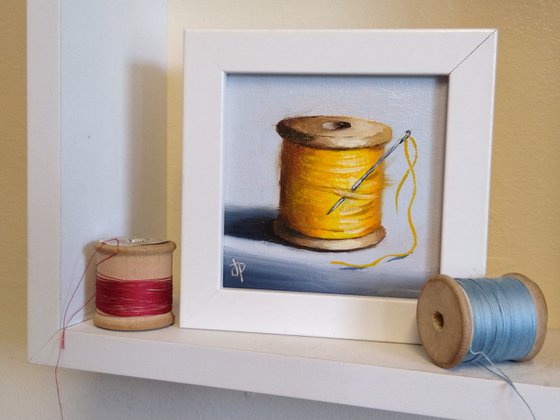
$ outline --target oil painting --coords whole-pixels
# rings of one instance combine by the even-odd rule
[[[283,291],[395,297],[416,297],[425,279],[439,271],[445,130],[448,78],[435,76],[344,76],[228,74],[225,81],[223,151],[223,238],[222,261],[223,287]]]

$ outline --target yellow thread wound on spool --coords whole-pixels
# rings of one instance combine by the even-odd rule
[[[384,185],[383,165],[364,181],[358,190],[351,191],[353,185],[383,154],[383,145],[391,139],[391,129],[384,124],[359,118],[335,116],[314,116],[281,120],[277,126],[277,132],[284,138],[281,155],[280,204],[279,217],[274,224],[276,233],[283,238],[298,245],[316,249],[333,250],[348,250],[361,248],[375,244],[384,237],[385,232],[381,222],[382,192]],[[340,197],[346,197],[345,201],[335,212],[328,214],[329,209]]]
[[[363,182],[358,192],[349,193],[351,185],[383,154],[382,148],[368,148],[345,150],[319,149],[308,148],[286,140],[283,145],[280,205],[280,217],[294,229],[303,234],[313,237],[329,239],[341,239],[361,237],[372,232],[381,226],[381,193],[384,181],[382,168]],[[345,195],[346,200],[337,212],[327,215],[327,211],[337,199]]]

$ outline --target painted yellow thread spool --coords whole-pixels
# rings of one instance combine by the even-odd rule
[[[374,245],[384,238],[385,230],[381,223],[382,191],[385,185],[383,164],[352,193],[351,187],[383,154],[385,145],[392,137],[391,128],[378,122],[357,118],[341,116],[312,116],[284,119],[277,124],[276,129],[282,139],[279,218],[273,223],[276,234],[285,240],[298,246],[320,250],[339,251],[358,249]],[[342,197],[347,198],[332,214],[327,214],[332,205]]]

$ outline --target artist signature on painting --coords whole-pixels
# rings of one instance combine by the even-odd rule
[[[228,265],[230,266],[228,267],[232,267],[231,272],[232,277],[239,277],[242,284],[244,280],[243,277],[243,272],[244,272],[246,268],[246,264],[242,262],[234,260],[236,259],[232,257],[232,263]]]

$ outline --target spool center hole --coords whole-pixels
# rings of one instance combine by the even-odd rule
[[[327,121],[321,124],[322,128],[326,130],[339,130],[349,128],[351,127],[351,123],[344,121]]]
[[[439,312],[436,311],[432,316],[432,321],[434,329],[439,332],[440,330],[441,332],[444,327],[444,319],[443,315]]]

